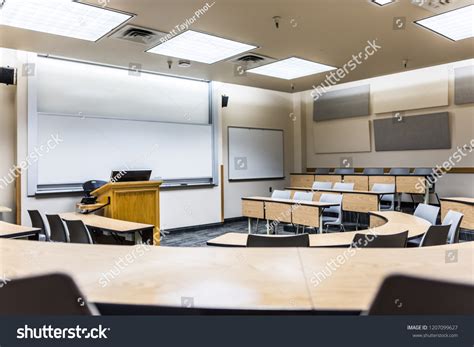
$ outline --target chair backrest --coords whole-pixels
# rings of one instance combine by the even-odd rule
[[[359,233],[355,234],[352,242],[351,247],[358,248],[402,248],[406,247],[408,234],[408,230],[400,233],[387,235],[360,234]]]
[[[353,168],[336,168],[334,171],[335,174],[346,175],[354,174],[355,173],[355,169]]]
[[[450,228],[448,236],[448,243],[452,244],[454,243],[458,243],[459,241],[459,235],[460,227],[462,220],[464,216],[462,213],[456,211],[450,210],[449,210],[445,216],[442,222],[442,225],[450,225]]]
[[[306,192],[298,191],[294,193],[293,200],[302,201],[312,201],[313,199],[313,193],[311,192]]]
[[[280,190],[274,190],[271,197],[277,199],[290,199],[291,197],[291,193],[290,191]]]
[[[46,215],[49,224],[50,230],[50,240],[56,242],[69,242],[69,235],[63,221],[59,215]]]
[[[384,173],[384,169],[382,168],[364,168],[363,174],[368,175],[383,175]]]
[[[320,196],[320,202],[338,204],[338,206],[334,206],[328,207],[324,209],[324,212],[333,213],[337,213],[339,218],[340,214],[341,216],[342,204],[343,196],[344,195],[340,194],[325,193]]]
[[[389,174],[394,175],[409,175],[410,173],[410,168],[391,168]]]
[[[393,192],[394,194],[386,194],[381,197],[381,201],[387,201],[393,203],[394,203],[395,192],[395,184],[387,184],[375,183],[372,187],[371,191],[378,192]]]
[[[90,193],[99,188],[107,183],[106,181],[96,180],[92,180],[85,182],[82,187],[86,195],[86,196],[90,196]]]
[[[425,175],[429,176],[433,174],[433,168],[415,168],[413,172],[411,173],[414,175]]]
[[[247,247],[309,247],[309,234],[302,234],[291,236],[269,236],[261,235],[249,234],[247,240]]]
[[[432,205],[423,204],[419,204],[415,210],[414,215],[416,216],[424,219],[431,223],[432,225],[436,225],[437,218],[440,208]]]
[[[64,274],[49,274],[40,276],[16,279],[11,280],[7,285],[0,289],[0,315],[91,315],[99,313],[94,305],[87,302],[72,278]],[[83,298],[83,302],[79,301]]]
[[[418,247],[424,247],[431,246],[444,245],[447,243],[449,230],[450,230],[450,225],[433,225],[429,227],[429,228],[423,236],[421,241]]]
[[[69,232],[70,242],[73,243],[80,243],[93,244],[93,241],[90,233],[88,229],[85,225],[81,220],[66,220],[65,222],[67,226]]]
[[[474,300],[472,300],[472,294],[474,290],[474,286],[466,284],[460,284],[431,280],[401,275],[391,275],[384,280],[375,297],[368,312],[369,315],[470,315],[474,314]]]
[[[329,168],[316,168],[315,170],[315,174],[329,174],[330,170]]]
[[[346,183],[336,182],[333,187],[334,190],[350,190],[348,191],[354,190],[354,183]]]
[[[326,182],[314,181],[312,187],[313,190],[324,189],[331,189],[332,187],[332,182]]]
[[[28,210],[28,213],[30,217],[32,224],[33,227],[36,228],[41,229],[41,234],[45,235],[47,241],[48,239],[49,241],[49,235],[47,231],[46,226],[40,212],[37,210]]]

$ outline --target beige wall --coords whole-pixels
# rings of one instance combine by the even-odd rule
[[[6,178],[5,183],[10,182],[9,170],[15,166],[16,144],[16,90],[16,85],[10,85],[0,84],[0,174],[0,206],[10,207],[14,212],[3,214],[3,219],[10,222],[15,222],[15,184],[4,184],[1,180]],[[0,48],[0,66],[18,67],[16,63],[16,55],[15,51],[3,49]]]
[[[436,74],[440,71],[439,78],[430,78],[439,90],[440,79],[444,78],[449,90],[448,99],[449,105],[405,111],[405,116],[441,112],[450,112],[451,122],[452,149],[446,150],[428,150],[377,152],[375,151],[373,131],[371,128],[371,151],[363,153],[353,153],[317,154],[314,138],[315,131],[320,125],[313,121],[313,100],[311,96],[311,91],[302,92],[297,96],[301,101],[301,116],[306,119],[305,137],[304,141],[306,146],[306,168],[325,167],[339,167],[341,157],[352,157],[354,167],[434,167],[443,164],[457,150],[457,146],[461,147],[470,142],[474,137],[474,104],[460,105],[454,105],[454,77],[453,66],[466,66],[469,62],[464,62],[460,64],[447,64],[445,68],[434,67],[432,73]],[[437,189],[441,196],[453,195],[474,196],[474,175],[466,174],[449,174],[444,178],[440,180]],[[374,96],[371,92],[371,112],[369,116],[322,122],[327,123],[332,122],[347,123],[356,121],[363,122],[370,120],[393,117],[392,113],[374,114]],[[380,85],[390,85],[393,78],[388,76],[348,83],[336,86],[332,90],[367,84],[377,84],[376,88],[380,88]],[[430,86],[418,83],[426,74],[426,69],[423,69],[418,80],[416,70],[410,73],[414,87],[410,85],[410,90],[423,95],[428,94],[424,91]],[[391,85],[390,108],[394,108],[393,100],[404,100],[400,95],[405,95],[405,89],[397,90]],[[457,164],[458,167],[474,167],[474,151]],[[342,141],[347,141],[339,132],[327,132],[323,135],[329,139],[338,138]],[[427,97],[423,98],[423,103],[435,105],[438,101],[435,94],[431,99]],[[442,72],[448,70],[448,74]]]

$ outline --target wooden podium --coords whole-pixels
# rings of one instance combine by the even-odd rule
[[[139,182],[120,182],[108,183],[92,192],[91,195],[97,197],[97,205],[105,205],[104,210],[104,216],[110,218],[139,223],[154,225],[153,236],[153,245],[160,245],[160,206],[159,191],[162,181],[141,181]]]

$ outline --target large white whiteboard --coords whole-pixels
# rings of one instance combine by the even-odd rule
[[[284,177],[284,134],[283,130],[262,129],[250,128],[228,127],[228,154],[229,180],[273,179]]]
[[[92,179],[110,180],[111,169],[153,169],[152,177],[160,177],[164,179],[197,178],[212,178],[213,159],[212,125],[198,125],[96,118],[63,116],[38,114],[38,144],[45,144],[54,135],[58,135],[62,141],[52,150],[40,157],[38,163],[38,185],[82,183]]]

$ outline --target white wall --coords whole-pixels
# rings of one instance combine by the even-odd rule
[[[10,85],[0,84],[0,175],[0,206],[8,207],[12,209],[13,213],[4,213],[2,218],[10,223],[15,221],[15,183],[8,184],[11,180],[10,170],[15,166],[16,138],[16,85]],[[15,51],[0,48],[0,66],[4,67],[8,66],[13,67],[18,67],[16,63],[16,55]]]

